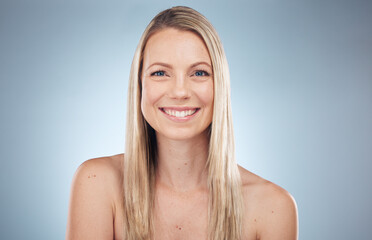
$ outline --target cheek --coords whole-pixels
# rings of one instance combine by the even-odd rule
[[[209,105],[213,105],[214,93],[213,87],[213,83],[212,81],[198,87],[198,94],[200,99],[203,103],[203,104],[208,106]]]
[[[146,81],[144,81],[142,87],[141,107],[143,113],[145,116],[145,112],[149,110],[161,97],[162,95],[162,91],[158,85],[156,84],[151,84]]]

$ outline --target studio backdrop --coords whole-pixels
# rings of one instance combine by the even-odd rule
[[[64,239],[65,235],[71,181],[76,168],[84,161],[93,158],[123,153],[124,147],[127,88],[131,61],[140,36],[152,17],[162,10],[177,5],[185,5],[193,8],[205,15],[217,29],[225,49],[231,73],[232,105],[237,160],[240,165],[288,190],[296,198],[299,214],[299,234],[301,240],[329,240],[372,239],[372,176],[372,1],[292,1],[288,0],[208,1],[200,0],[178,1],[150,1],[24,0],[1,0],[0,5],[0,96],[1,116],[0,121],[1,156],[0,179],[0,239],[14,240],[25,239]]]

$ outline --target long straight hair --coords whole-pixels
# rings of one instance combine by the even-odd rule
[[[163,11],[154,17],[145,30],[136,49],[131,68],[128,93],[127,122],[123,180],[124,200],[124,240],[150,240],[154,238],[154,218],[153,214],[154,200],[155,173],[157,158],[157,148],[155,131],[145,120],[141,111],[141,75],[144,49],[148,40],[154,33],[166,28],[173,28],[186,31],[192,31],[202,38],[209,52],[211,58],[214,80],[214,95],[213,118],[210,126],[208,158],[205,166],[208,170],[209,208],[208,206],[208,240],[236,240],[241,239],[243,206],[240,175],[235,159],[234,141],[230,97],[230,81],[228,65],[222,45],[217,33],[209,21],[200,13],[188,7],[178,6]]]

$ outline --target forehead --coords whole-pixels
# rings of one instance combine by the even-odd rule
[[[199,61],[204,61],[211,64],[211,62],[208,50],[204,42],[200,36],[193,32],[189,31],[180,30],[172,28],[165,28],[153,34],[148,40],[145,46],[143,60],[144,58],[144,65],[159,61],[164,62],[177,64],[178,63],[193,63]]]

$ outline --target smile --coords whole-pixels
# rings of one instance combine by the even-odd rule
[[[181,107],[174,108],[176,107],[171,107],[169,108],[165,107],[163,108],[159,108],[166,116],[172,120],[176,120],[177,121],[181,120],[182,121],[186,121],[193,117],[200,109],[200,108]]]

